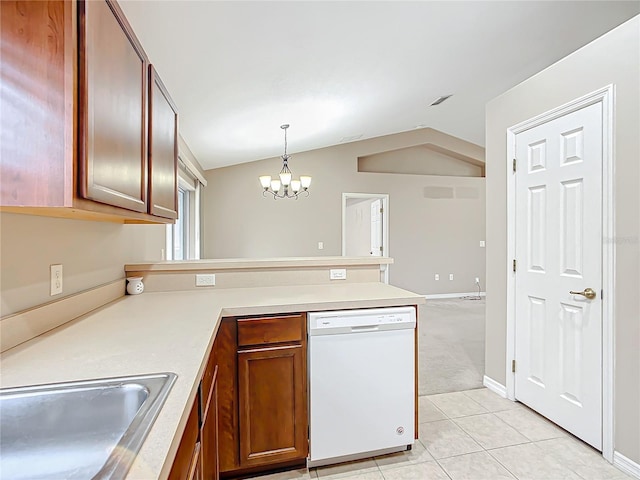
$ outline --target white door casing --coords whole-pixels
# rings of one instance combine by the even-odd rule
[[[601,185],[602,143],[601,104],[596,103],[521,133],[516,136],[516,158],[520,164],[516,176],[516,259],[519,267],[516,271],[516,362],[515,397],[596,448],[601,449],[601,379],[601,314],[602,266],[601,243],[602,238]],[[598,293],[592,300],[569,291],[581,291],[589,287]]]
[[[382,249],[381,256],[388,257],[390,253],[389,232],[389,194],[359,193],[342,193],[342,256],[347,256],[347,248],[348,240],[347,238],[349,230],[347,227],[347,204],[349,199],[379,199],[381,202],[382,213],[381,217],[382,231]],[[389,269],[390,265],[386,264],[380,266],[381,270],[381,281],[384,283],[389,283]]]

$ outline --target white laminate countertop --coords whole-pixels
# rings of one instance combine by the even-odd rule
[[[174,372],[179,376],[126,478],[145,480],[167,477],[189,412],[188,407],[196,396],[199,379],[222,317],[231,316],[422,304],[425,297],[380,282],[355,284],[276,287],[236,288],[216,290],[145,293],[135,296],[126,296],[1,354],[0,386],[5,387],[164,372]]]

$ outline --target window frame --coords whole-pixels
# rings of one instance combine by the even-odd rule
[[[202,187],[200,182],[188,169],[179,157],[178,180],[178,190],[177,195],[182,195],[183,200],[182,204],[182,208],[178,207],[178,217],[174,224],[168,224],[166,228],[166,260],[191,260],[200,258],[200,223],[201,191]],[[182,258],[176,258],[175,242],[176,229],[182,228]]]

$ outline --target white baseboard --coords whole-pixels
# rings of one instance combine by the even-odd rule
[[[469,296],[478,296],[485,297],[487,292],[480,292],[480,294],[477,292],[464,292],[462,293],[443,293],[439,294],[423,295],[427,299],[432,299],[453,298],[457,298]]]
[[[635,462],[618,452],[614,450],[613,465],[627,474],[637,479],[640,479],[640,464]]]
[[[507,392],[506,387],[499,383],[493,379],[485,375],[483,378],[483,385],[490,390],[502,397],[507,399]]]

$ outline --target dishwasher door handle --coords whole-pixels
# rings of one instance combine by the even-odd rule
[[[375,331],[379,330],[379,326],[377,325],[365,325],[363,326],[352,326],[351,329],[352,332],[362,332]]]

